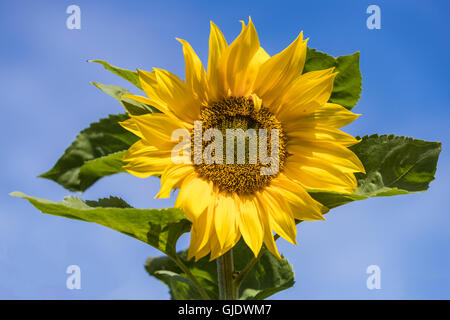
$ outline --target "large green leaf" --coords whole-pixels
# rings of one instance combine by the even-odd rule
[[[359,52],[349,55],[336,58],[333,57],[317,50],[308,48],[307,52],[307,56],[303,72],[307,72],[335,67],[335,71],[339,72],[335,79],[332,94],[330,98],[330,102],[339,104],[349,109],[355,106],[359,99],[362,89],[362,79],[359,67]]]
[[[93,222],[115,230],[135,238],[148,244],[163,252],[173,258],[175,254],[175,246],[178,239],[182,234],[189,231],[191,224],[185,217],[182,211],[174,208],[164,209],[138,209],[130,207],[126,202],[119,198],[100,199],[99,201],[84,201],[79,198],[70,196],[59,202],[28,196],[20,192],[13,192],[10,195],[22,198],[27,200],[35,207],[43,213],[89,222]]]
[[[132,71],[124,69],[111,65],[105,61],[101,60],[88,60],[88,62],[92,62],[101,64],[104,68],[108,70],[122,78],[128,81],[137,87],[137,88],[142,89],[140,82],[138,73],[136,71]]]
[[[75,140],[56,163],[52,169],[40,176],[54,181],[66,188],[72,191],[84,191],[101,177],[122,171],[120,163],[120,157],[131,145],[138,140],[138,137],[121,127],[118,122],[128,119],[126,114],[110,115],[110,116],[92,124],[78,135]]]
[[[363,137],[361,142],[349,148],[360,158],[366,170],[366,174],[357,173],[358,184],[358,188],[355,194],[350,195],[337,193],[311,190],[310,193],[314,198],[328,207],[332,208],[357,200],[362,200],[371,197],[389,196],[427,191],[430,181],[434,180],[434,176],[441,147],[440,142],[429,142],[400,136],[388,135],[373,135]]]
[[[143,114],[159,112],[156,108],[134,100],[126,98],[122,98],[122,95],[131,94],[130,90],[113,85],[107,85],[96,82],[90,82],[99,89],[111,96],[115,99],[120,102],[127,112],[128,114],[135,115],[141,115]]]
[[[249,300],[264,299],[278,292],[291,287],[294,283],[294,275],[292,267],[285,258],[281,261],[274,257],[269,251],[265,250],[251,270],[245,278],[240,287],[239,294],[239,299]],[[200,299],[201,297],[193,284],[186,280],[187,276],[172,260],[167,257],[148,258],[145,266],[150,275],[154,276],[168,285],[172,299]],[[187,261],[187,251],[183,251],[178,254],[190,271],[198,280],[212,299],[219,299],[218,289],[216,261],[209,261],[208,257],[203,258],[196,262],[193,260]],[[236,270],[243,270],[254,255],[242,240],[233,248],[234,261]]]

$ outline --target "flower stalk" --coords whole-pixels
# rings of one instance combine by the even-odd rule
[[[231,248],[230,250],[216,260],[217,262],[218,285],[219,287],[219,300],[238,300],[238,287],[234,280],[234,268],[233,253]]]

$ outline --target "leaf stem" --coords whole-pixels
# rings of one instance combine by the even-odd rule
[[[238,290],[242,282],[254,266],[266,250],[266,248],[264,247],[262,247],[258,256],[252,258],[244,268],[239,273],[234,280],[235,284],[235,286],[236,286]]]
[[[212,300],[209,296],[206,291],[198,281],[196,277],[191,273],[189,269],[178,256],[176,253],[173,258],[175,262],[182,270],[195,285],[203,299],[206,300]]]
[[[239,290],[240,285],[251,270],[267,249],[265,248],[267,247],[263,246],[260,251],[258,255],[258,256],[252,258],[244,268],[239,273],[234,280],[237,290]],[[274,241],[275,241],[280,237],[277,233],[274,237]]]
[[[236,287],[234,280],[234,270],[233,253],[231,248],[230,250],[216,260],[217,264],[218,283],[219,291],[219,300],[238,300],[238,287]]]

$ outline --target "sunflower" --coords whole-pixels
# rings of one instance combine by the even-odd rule
[[[313,189],[352,194],[358,185],[353,172],[364,172],[363,165],[355,154],[347,148],[359,141],[338,129],[359,117],[340,105],[328,102],[336,73],[331,69],[302,73],[306,56],[307,42],[301,33],[286,49],[271,57],[261,46],[251,18],[247,26],[243,21],[240,35],[229,45],[219,28],[212,22],[209,40],[209,59],[206,71],[190,44],[184,40],[176,39],[182,44],[185,62],[185,81],[165,70],[155,68],[152,72],[138,70],[140,82],[147,97],[134,95],[123,96],[158,108],[162,112],[135,116],[121,123],[123,127],[138,136],[140,140],[130,147],[123,159],[126,171],[138,177],[161,176],[161,188],[156,198],[168,198],[173,189],[180,189],[174,207],[181,208],[192,223],[191,238],[188,256],[197,260],[209,254],[211,261],[226,253],[242,238],[256,257],[264,244],[276,257],[281,259],[274,240],[274,232],[291,243],[296,244],[296,220],[324,220],[323,215],[329,210],[311,197],[307,191]],[[199,124],[201,134],[213,128],[227,134],[229,129],[254,129],[258,136],[262,129],[277,133],[278,140],[268,139],[267,152],[276,148],[278,152],[275,173],[262,175],[261,169],[269,166],[261,161],[241,163],[213,163],[203,160],[193,162],[197,150],[189,157],[184,152],[194,146],[196,139],[195,129]],[[173,150],[180,142],[172,137],[177,128],[190,132],[190,139],[174,157]],[[203,148],[211,144],[204,139],[199,142]],[[249,147],[244,150],[248,157]]]

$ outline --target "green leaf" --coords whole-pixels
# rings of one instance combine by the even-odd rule
[[[335,79],[332,94],[329,101],[343,106],[349,109],[353,108],[359,100],[362,89],[362,79],[359,67],[359,52],[349,55],[336,58],[333,57],[317,50],[308,48],[307,55],[303,73],[307,72],[335,67],[335,71],[339,72]]]
[[[99,201],[83,201],[77,197],[68,196],[63,201],[57,202],[25,195],[20,192],[14,192],[9,195],[28,200],[31,204],[43,213],[90,222],[96,223],[120,232],[144,242],[172,257],[175,255],[175,248],[178,238],[184,233],[189,232],[191,224],[185,217],[182,211],[174,208],[164,209],[141,209],[131,208],[126,202],[119,198],[100,199]]]
[[[111,175],[122,172],[125,172],[123,168],[124,163],[121,160],[125,154],[126,151],[120,151],[102,157],[87,161],[82,165],[79,172],[80,184],[80,189],[85,190],[95,183],[98,180],[103,177]]]
[[[431,181],[434,180],[434,176],[441,147],[440,142],[429,142],[400,136],[388,135],[380,136],[376,135],[366,136],[362,138],[361,142],[349,148],[360,158],[366,170],[366,174],[358,173],[356,175],[358,182],[358,190],[352,195],[312,190],[308,191],[317,200],[328,207],[333,208],[347,203],[353,201],[366,199],[370,197],[390,196],[410,193],[423,192],[427,190]]]
[[[85,202],[88,206],[93,207],[103,207],[124,208],[133,208],[126,201],[118,197],[112,196],[108,197],[110,198],[99,198],[101,199],[95,201],[91,200],[86,200]]]
[[[294,274],[292,266],[284,257],[282,261],[280,261],[267,250],[266,249],[246,277],[240,287],[240,299],[249,300],[256,300],[265,299],[276,293],[294,286]],[[235,265],[237,270],[242,270],[253,256],[253,254],[242,240],[235,246],[237,253],[234,255],[235,259]]]
[[[165,283],[170,289],[170,295],[173,300],[185,300],[184,297],[188,296],[195,297],[194,300],[201,300],[202,298],[198,291],[195,287],[195,284],[189,279],[184,277],[177,273],[164,270],[156,271],[153,275],[157,278]]]
[[[265,250],[254,266],[245,278],[240,287],[239,294],[239,299],[247,300],[264,299],[278,292],[291,287],[294,283],[294,275],[292,267],[285,258],[281,261],[274,257],[269,251]],[[200,295],[193,285],[183,281],[174,281],[174,274],[186,279],[186,276],[180,268],[171,260],[167,257],[148,258],[145,267],[149,274],[164,282],[169,288],[172,299],[201,299]],[[216,261],[209,261],[208,257],[203,258],[196,262],[193,259],[187,262],[187,251],[183,251],[178,254],[190,271],[204,288],[212,299],[218,299],[218,289]],[[242,240],[233,248],[234,261],[236,270],[243,270],[253,256],[251,251]],[[164,272],[170,272],[171,277],[161,275],[162,270]]]
[[[124,121],[129,118],[127,114],[119,114],[117,115],[112,115],[95,123],[92,123],[88,128],[81,131],[74,141],[56,163],[52,169],[40,176],[54,181],[71,191],[84,191],[94,183],[101,177],[122,171],[122,167],[120,163],[121,154],[139,139],[135,135],[121,127],[117,122]]]
[[[99,89],[111,96],[115,99],[120,102],[127,112],[132,115],[140,115],[150,113],[161,112],[153,107],[137,101],[127,98],[123,98],[120,96],[128,94],[132,94],[131,92],[124,88],[119,87],[114,85],[107,85],[96,82],[90,82]]]
[[[179,267],[173,260],[166,256],[161,257],[153,257],[146,260],[145,268],[149,274],[155,277],[166,284],[169,288],[171,299],[178,300],[192,300],[203,299],[193,283],[188,284],[188,283],[180,281],[172,281],[176,279],[161,275],[161,271],[170,272],[186,279],[187,279],[187,275]],[[180,252],[178,252],[178,256],[205,290],[211,299],[218,299],[217,274],[216,265],[215,261],[210,262],[207,257],[196,262],[192,259],[188,261],[187,258],[187,250]]]
[[[199,300],[203,299],[193,282],[186,276],[172,259],[166,256],[164,257],[148,259],[145,266],[146,270],[153,276],[166,284],[169,288],[171,299],[176,300]],[[216,300],[215,292],[211,290],[211,286],[203,279],[196,277],[200,284],[204,287],[209,297]],[[186,260],[181,260],[186,264]],[[209,287],[205,288],[205,285]]]
[[[142,89],[137,71],[132,71],[124,69],[114,66],[111,65],[105,61],[101,60],[88,60],[88,62],[92,62],[101,64],[106,69],[135,85],[138,88],[142,90]]]

